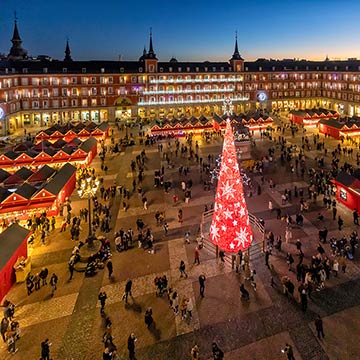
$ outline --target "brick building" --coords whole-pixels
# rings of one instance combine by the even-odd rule
[[[16,20],[10,53],[0,61],[0,133],[4,134],[25,126],[44,126],[71,120],[91,120],[97,122],[119,118],[153,118],[209,115],[222,112],[221,108],[224,98],[232,98],[235,114],[258,108],[289,110],[319,107],[335,110],[341,114],[360,115],[360,61],[355,59],[341,61],[276,60],[260,59],[250,62],[244,61],[239,52],[236,37],[234,52],[229,62],[181,62],[174,58],[166,62],[159,61],[154,50],[152,36],[150,32],[149,47],[137,61],[73,61],[69,44],[66,44],[65,57],[63,61],[55,60],[45,56],[30,59],[23,48]]]

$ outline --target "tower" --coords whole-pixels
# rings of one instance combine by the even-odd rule
[[[141,57],[140,55],[139,61],[142,62],[144,61],[147,55],[146,47],[144,45],[143,53]]]
[[[146,72],[157,72],[157,68],[158,60],[155,53],[153,47],[152,34],[152,30],[150,27],[150,33],[149,50],[145,58],[145,66]]]
[[[238,39],[237,32],[236,30],[235,37],[235,47],[234,52],[231,59],[229,60],[231,65],[234,70],[234,71],[239,72],[243,71],[243,68],[244,60],[241,56],[238,49]]]
[[[65,55],[64,60],[65,62],[69,62],[73,61],[72,57],[71,56],[71,52],[69,44],[69,43],[68,39],[66,43]]]
[[[27,52],[26,50],[22,48],[22,41],[20,37],[17,24],[17,20],[16,13],[15,14],[14,27],[13,36],[11,40],[12,44],[12,46],[8,55],[8,59],[11,60],[19,60],[26,59],[27,57]]]

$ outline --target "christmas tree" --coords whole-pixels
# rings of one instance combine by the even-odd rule
[[[227,121],[225,136],[222,153],[221,163],[214,208],[214,212],[210,229],[210,238],[214,244],[225,251],[234,253],[240,250],[246,250],[250,245],[252,241],[252,230],[250,226],[247,208],[244,196],[243,185],[236,153],[232,129],[229,118]]]

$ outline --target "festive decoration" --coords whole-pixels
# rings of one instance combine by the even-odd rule
[[[235,253],[240,250],[246,250],[250,245],[252,241],[252,230],[250,226],[247,208],[244,196],[243,186],[239,168],[230,120],[228,118],[226,126],[226,130],[219,176],[214,208],[214,213],[210,230],[210,237],[213,243],[226,251]]]

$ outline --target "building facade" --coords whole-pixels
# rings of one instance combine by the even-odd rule
[[[264,59],[248,62],[240,56],[236,37],[234,53],[229,62],[181,62],[174,58],[167,62],[162,62],[157,59],[150,33],[149,51],[145,49],[138,61],[73,61],[69,44],[66,44],[65,57],[63,61],[55,60],[44,56],[30,59],[23,48],[16,21],[10,53],[0,61],[0,122],[2,134],[12,133],[16,128],[46,126],[59,122],[92,120],[97,122],[119,118],[127,119],[136,118],[154,118],[209,115],[222,112],[222,103],[225,98],[231,98],[234,106],[234,112],[238,113],[261,108],[270,111],[277,109],[286,110],[320,107],[336,110],[342,114],[360,115],[360,61],[355,59],[343,61],[272,60]]]

